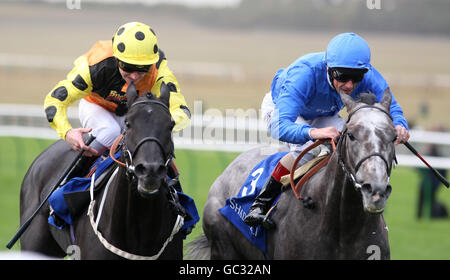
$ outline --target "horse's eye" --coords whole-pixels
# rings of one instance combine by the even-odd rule
[[[126,127],[129,128],[130,126],[130,124],[128,120],[125,120],[124,122]]]
[[[347,134],[351,141],[354,141],[356,139],[353,134],[349,133],[347,133]]]

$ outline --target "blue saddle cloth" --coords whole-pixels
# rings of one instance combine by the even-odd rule
[[[85,191],[89,189],[91,182],[91,178],[85,178],[75,177],[71,179],[64,185],[55,191],[49,198],[49,203],[57,216],[64,221],[64,224],[59,226],[55,223],[54,216],[49,216],[48,220],[49,224],[61,229],[66,225],[73,225],[74,221],[64,198],[64,194],[74,192]],[[193,218],[185,222],[181,230],[184,232],[183,230],[194,226],[200,220],[194,200],[186,194],[177,191],[178,198],[180,203],[185,209],[188,214]],[[97,178],[110,167],[113,162],[112,158],[109,157],[103,160],[100,158],[94,163],[93,167],[97,166],[95,173],[95,178]],[[121,152],[115,153],[115,158],[119,157]]]
[[[64,221],[65,224],[73,225],[73,220],[70,212],[64,198],[64,194],[69,193],[82,191],[86,191],[90,186],[91,178],[73,177],[75,178],[70,179],[66,184],[56,190],[52,194],[49,198],[49,203],[52,208],[57,216]],[[95,178],[97,178],[114,162],[110,156],[103,161],[101,157],[93,164],[92,168],[97,167],[95,172]],[[56,224],[53,216],[49,216],[48,221],[50,224],[60,229],[64,228],[64,224],[60,226]],[[116,159],[119,157],[121,152],[115,154]]]
[[[268,179],[275,167],[282,157],[289,152],[279,152],[267,157],[255,166],[239,191],[237,196],[227,199],[224,207],[218,210],[223,215],[252,243],[266,254],[267,253],[266,242],[266,231],[260,224],[257,228],[250,227],[244,223],[244,219],[248,213],[250,208],[258,194],[260,193],[265,183]]]

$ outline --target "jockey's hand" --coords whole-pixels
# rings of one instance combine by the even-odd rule
[[[407,129],[404,127],[400,125],[398,125],[395,127],[397,132],[397,137],[395,141],[395,145],[397,145],[401,143],[404,143],[408,141],[410,137],[410,135]]]
[[[336,141],[341,133],[336,127],[330,126],[329,127],[321,128],[312,128],[310,131],[310,135],[312,139],[327,139],[331,138],[332,139],[336,142]]]
[[[83,133],[88,133],[92,131],[92,128],[79,128],[75,129],[70,129],[66,134],[65,140],[75,151],[80,152],[81,150],[85,150],[86,151],[82,154],[85,156],[89,156],[87,157],[99,155],[98,154],[96,150],[89,146],[85,145],[83,138]]]

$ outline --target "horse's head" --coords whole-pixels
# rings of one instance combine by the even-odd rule
[[[161,186],[165,184],[167,175],[167,167],[173,157],[174,146],[172,138],[172,130],[174,123],[169,110],[169,99],[170,95],[168,87],[163,83],[161,87],[161,96],[157,98],[149,92],[139,97],[133,83],[128,87],[127,94],[128,111],[126,115],[126,121],[125,154],[128,170],[132,172],[137,179],[137,188],[140,194],[146,196],[157,194]]]
[[[349,114],[347,123],[338,143],[339,162],[356,187],[361,190],[364,210],[369,213],[382,213],[392,189],[389,183],[390,174],[395,156],[395,149],[394,144],[397,134],[390,115],[390,106],[392,98],[389,88],[384,93],[380,103],[375,103],[374,95],[364,94],[362,96],[365,100],[359,102],[355,101],[349,96],[343,93],[340,94]]]

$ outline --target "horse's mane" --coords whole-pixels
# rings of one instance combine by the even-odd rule
[[[376,97],[373,93],[369,92],[363,92],[365,93],[361,93],[357,101],[357,102],[364,103],[368,105],[374,105],[376,102]]]

